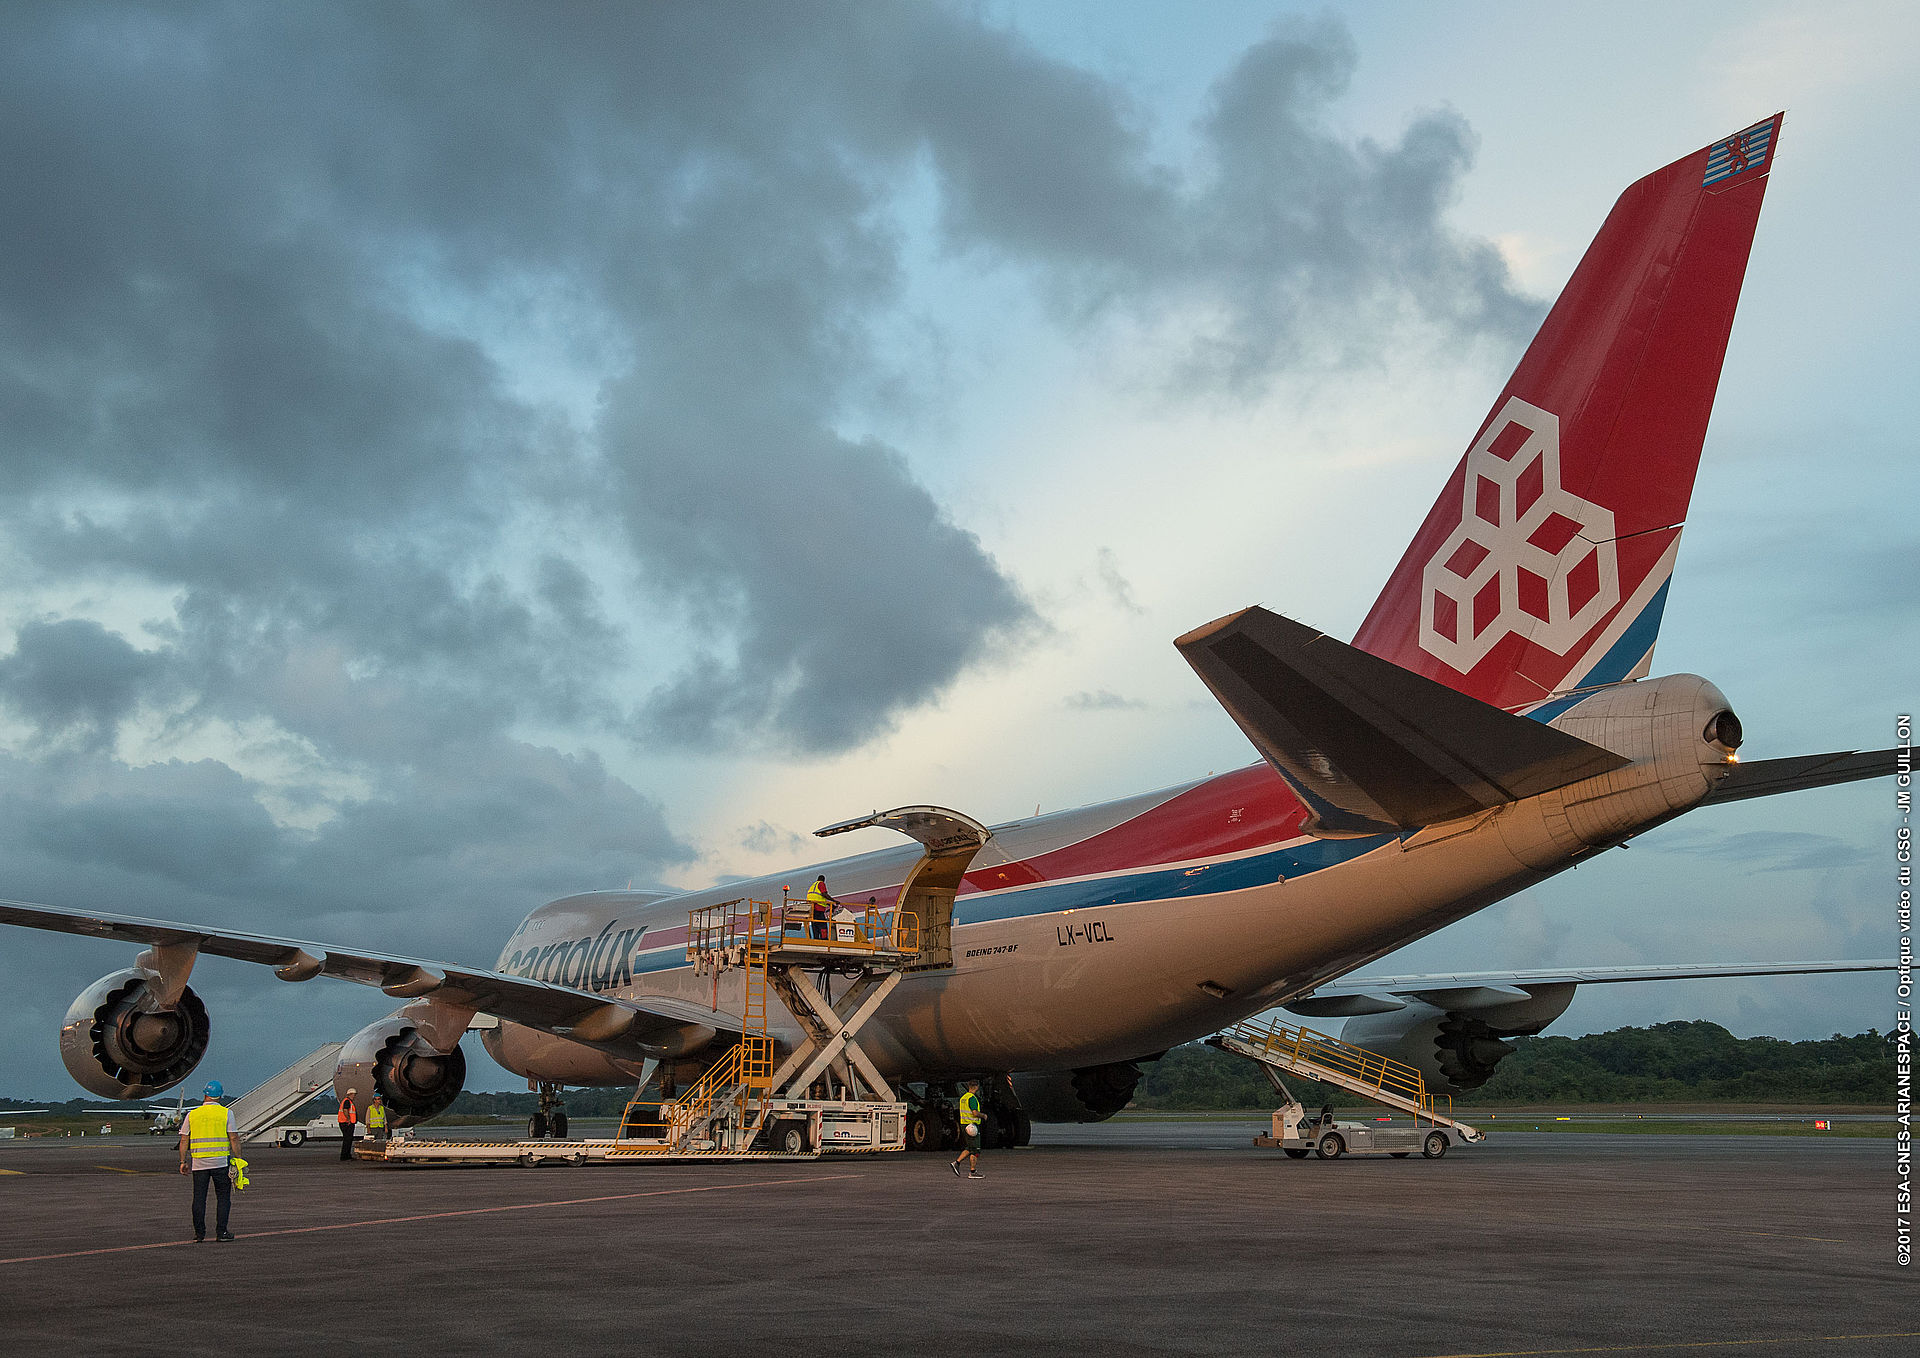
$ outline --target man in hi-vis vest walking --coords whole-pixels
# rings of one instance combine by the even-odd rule
[[[979,1154],[982,1143],[982,1114],[978,1079],[968,1080],[966,1089],[958,1103],[961,1140],[959,1155],[950,1163],[955,1176],[961,1175],[961,1161],[971,1161],[970,1169],[966,1177],[976,1179],[985,1177],[979,1171]]]
[[[203,1103],[189,1112],[182,1123],[179,1139],[179,1173],[193,1175],[192,1220],[196,1244],[204,1241],[206,1230],[205,1210],[208,1185],[213,1184],[217,1200],[216,1241],[232,1241],[236,1237],[228,1230],[232,1190],[230,1163],[239,1156],[240,1145],[227,1108],[217,1101],[224,1095],[221,1083],[215,1079],[204,1086]]]

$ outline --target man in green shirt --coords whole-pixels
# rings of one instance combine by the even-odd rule
[[[984,1178],[978,1167],[982,1134],[982,1116],[978,1079],[967,1081],[966,1091],[959,1100],[959,1115],[961,1127],[961,1152],[950,1165],[956,1177],[960,1175],[962,1161],[970,1161],[969,1178]]]

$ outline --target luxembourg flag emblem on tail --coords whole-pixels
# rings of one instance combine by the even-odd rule
[[[1711,186],[1733,176],[1764,169],[1769,156],[1775,123],[1775,119],[1768,119],[1710,146],[1702,186]]]

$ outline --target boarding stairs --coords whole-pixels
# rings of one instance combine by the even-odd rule
[[[895,1093],[857,1043],[857,1033],[899,981],[916,948],[918,922],[913,912],[894,910],[885,915],[870,906],[863,917],[844,910],[821,928],[805,914],[796,915],[793,903],[740,899],[689,911],[687,951],[697,973],[712,973],[717,1006],[721,976],[737,969],[742,975],[742,1036],[689,1090],[654,1107],[637,1090],[623,1117],[617,1145],[609,1157],[745,1151],[756,1143],[775,1101],[802,1099],[818,1079],[835,1077],[845,1099],[893,1104]],[[770,994],[778,997],[803,1032],[801,1039],[776,1070],[768,1019]],[[820,989],[837,973],[852,979],[836,1005]]]
[[[1455,1131],[1466,1142],[1480,1141],[1485,1133],[1452,1117],[1451,1095],[1429,1093],[1420,1070],[1372,1051],[1311,1030],[1275,1020],[1264,1023],[1250,1019],[1209,1037],[1207,1043],[1259,1063],[1281,1093],[1292,1099],[1278,1077],[1279,1071],[1328,1084],[1413,1117],[1415,1125],[1430,1124]]]
[[[331,1086],[343,1043],[336,1042],[323,1045],[238,1098],[228,1107],[231,1126],[243,1143],[266,1140],[268,1132],[321,1090]]]

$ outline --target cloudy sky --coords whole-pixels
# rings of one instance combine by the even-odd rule
[[[1252,752],[1169,645],[1175,634],[1252,601],[1349,636],[1616,194],[1635,177],[1785,106],[1789,111],[1655,668],[1706,673],[1732,696],[1756,757],[1890,743],[1893,713],[1910,708],[1915,189],[1900,146],[1920,102],[1920,14],[1901,4],[1581,7],[1086,3],[678,5],[193,4],[170,1],[0,10],[0,592],[0,895],[484,962],[527,908],[578,888],[707,882],[807,861],[809,829],[881,805],[933,801],[995,820],[1117,796],[1249,762]],[[1890,795],[1873,785],[1705,811],[1389,959],[1391,970],[1866,956],[1890,951]],[[1889,987],[1873,980],[1618,987],[1584,992],[1557,1032],[1697,1016],[1784,1038],[1888,1026]],[[243,1084],[391,1007],[350,985],[292,987],[213,958],[195,976],[217,1019],[207,1070]],[[70,1097],[54,1034],[70,997],[132,950],[8,931],[0,1094]],[[475,1051],[476,1085],[512,1084]]]

